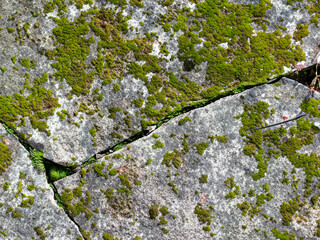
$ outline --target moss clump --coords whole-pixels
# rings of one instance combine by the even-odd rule
[[[296,235],[295,234],[291,234],[291,236],[287,231],[283,233],[278,230],[276,229],[278,228],[275,228],[270,231],[273,233],[274,237],[275,237],[280,240],[294,240],[296,239]]]
[[[8,190],[10,185],[12,184],[8,182],[5,182],[3,186],[3,190],[6,191]]]
[[[207,181],[208,177],[209,176],[205,175],[201,174],[203,175],[199,178],[199,183],[207,183],[208,181],[208,179]]]
[[[300,208],[301,203],[300,203],[299,199],[299,195],[294,199],[290,200],[288,203],[284,202],[282,204],[280,210],[280,212],[282,216],[283,225],[288,226],[289,226],[292,221],[292,218],[296,211],[298,211]]]
[[[171,181],[168,183],[168,187],[169,185],[171,187],[173,192],[176,194],[178,194],[178,189],[177,189],[175,184]]]
[[[116,82],[113,86],[113,90],[115,93],[120,90],[120,85],[117,83]]]
[[[249,215],[251,219],[255,216],[259,214],[258,213],[262,210],[256,206],[254,206],[254,205],[247,202],[248,201],[243,201],[245,202],[239,203],[238,202],[237,207],[242,211],[242,215],[245,216]]]
[[[303,43],[302,41],[302,37],[303,38],[309,35],[309,33],[310,33],[308,29],[309,25],[310,24],[303,24],[299,23],[298,22],[297,27],[293,35],[293,38],[297,41],[301,41],[301,43]]]
[[[12,96],[0,96],[0,120],[10,127],[14,129],[17,127],[15,122],[20,118],[22,122],[24,118],[28,117],[31,123],[33,128],[46,133],[50,136],[50,132],[46,130],[48,126],[46,121],[48,117],[53,115],[56,107],[60,106],[58,102],[58,99],[53,97],[53,91],[45,89],[38,86],[31,86],[29,83],[29,76],[30,75],[26,74],[25,88],[29,90],[30,94],[26,97],[21,95],[17,93]]]
[[[209,144],[206,142],[202,142],[200,143],[195,145],[197,150],[197,152],[199,155],[203,155],[204,151],[208,148]]]
[[[159,140],[152,146],[153,149],[162,148],[164,147],[164,143]]]
[[[198,221],[204,224],[206,223],[208,226],[210,225],[212,220],[210,219],[214,217],[212,216],[211,215],[212,210],[211,208],[207,209],[206,209],[201,206],[202,205],[198,203],[196,207],[195,206],[194,214],[196,214],[197,215]]]
[[[159,206],[156,204],[153,205],[152,204],[149,210],[149,214],[151,219],[154,220],[156,219],[159,214],[159,208],[158,210]]]
[[[39,237],[41,238],[39,239],[43,239],[42,240],[46,238],[46,236],[42,229],[40,228],[42,227],[37,226],[35,227],[34,228],[34,229]]]
[[[168,208],[169,207],[163,206],[159,209],[159,210],[163,216],[165,216],[169,213]]]
[[[2,175],[11,164],[12,160],[11,156],[12,152],[9,149],[5,143],[5,141],[1,141],[3,142],[0,142],[0,175]],[[5,185],[6,187],[6,184]]]
[[[17,60],[17,59],[16,55],[12,57],[11,60],[13,64],[15,64]]]
[[[181,125],[183,125],[187,122],[192,120],[187,116],[185,117],[180,120],[179,120],[178,124]]]
[[[171,162],[175,168],[179,168],[181,165],[181,159],[179,158],[180,152],[179,152],[175,149],[174,148],[174,152],[169,152],[165,153],[164,157],[163,158],[163,162],[162,160],[161,164],[165,164],[167,167],[171,167]]]
[[[241,196],[241,192],[239,186],[235,184],[233,178],[230,177],[224,182],[226,187],[227,187],[231,190],[234,189],[234,190],[229,192],[226,196],[226,199],[232,198],[232,199],[236,197],[236,195]]]
[[[208,137],[211,141],[213,143],[215,139],[220,142],[222,143],[226,143],[229,139],[227,137],[223,136],[212,135],[208,135]]]

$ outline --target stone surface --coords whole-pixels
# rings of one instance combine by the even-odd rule
[[[37,232],[41,234],[41,230],[45,235],[47,239],[75,239],[81,235],[75,223],[70,220],[62,208],[57,205],[53,191],[47,182],[45,173],[41,173],[32,166],[32,163],[28,156],[28,153],[15,136],[8,134],[2,126],[0,128],[1,144],[6,144],[9,149],[12,152],[11,156],[12,160],[10,165],[5,172],[1,174],[0,179],[0,239],[44,239]],[[41,228],[40,232],[37,227]]]
[[[299,41],[285,37],[286,33],[293,37],[298,23],[310,23],[312,17],[305,8],[307,1],[302,3],[294,1],[292,5],[287,5],[287,0],[271,1],[272,6],[266,1],[235,1],[236,8],[224,1],[219,5],[214,1],[200,1],[198,5],[191,1],[141,1],[128,1],[127,6],[121,5],[122,1],[115,1],[119,5],[106,1],[77,1],[71,5],[68,1],[15,1],[3,0],[0,4],[0,25],[1,29],[0,46],[0,65],[1,69],[0,83],[1,109],[0,120],[10,126],[33,147],[39,150],[43,149],[45,158],[64,165],[79,165],[97,153],[111,147],[132,136],[148,124],[155,124],[165,116],[186,106],[217,96],[222,92],[235,89],[244,85],[267,81],[266,77],[271,77],[292,69],[294,64],[301,63],[310,64],[317,53],[318,27],[313,23],[308,26],[310,34]],[[67,18],[74,27],[82,11],[92,10],[95,6],[99,9],[103,7],[120,12],[128,25],[116,28],[115,32],[122,29],[114,38],[119,37],[124,43],[98,51],[101,37],[91,29],[83,35],[77,35],[72,43],[77,39],[82,41],[82,48],[75,48],[75,52],[67,52],[75,46],[66,46],[70,34],[64,39],[59,39],[67,29],[58,32],[58,22],[53,18]],[[75,55],[73,59],[68,59],[68,74],[60,74],[58,67],[67,64],[57,57],[58,51],[68,57]],[[134,39],[138,40],[123,56],[114,52]],[[209,18],[206,9],[220,14],[220,20]],[[105,66],[101,68],[94,66],[99,54]],[[119,22],[112,22],[102,26],[104,32],[106,27],[113,27]],[[85,45],[90,51],[80,56],[75,54],[85,49]],[[37,62],[28,66],[23,64],[23,59]],[[30,103],[35,99],[36,104],[32,103],[28,106],[20,101],[26,99]],[[138,68],[139,64],[144,68],[135,72],[130,66]],[[251,3],[257,8],[252,13],[249,7]],[[106,55],[117,61],[112,65]],[[276,32],[277,25],[282,25],[281,31]],[[92,36],[95,42],[85,42]],[[92,16],[87,16],[84,21],[89,22]],[[204,12],[198,15],[194,15],[199,9]],[[17,107],[9,110],[7,104]],[[9,111],[14,117],[5,116]],[[40,90],[45,92],[44,96],[39,94]],[[267,19],[270,23],[264,22],[260,19]],[[77,83],[83,87],[79,91]],[[71,82],[68,78],[76,76]],[[44,80],[39,84],[37,78]],[[108,84],[101,85],[107,79]],[[239,15],[243,17],[233,19]]]
[[[295,167],[283,152],[280,156],[271,155],[268,161],[265,176],[257,180],[253,180],[254,173],[258,172],[258,161],[244,153],[246,142],[239,132],[243,125],[238,116],[243,113],[246,105],[252,106],[261,101],[268,103],[271,114],[269,118],[263,121],[265,125],[283,121],[284,117],[292,118],[301,112],[300,105],[308,95],[308,88],[287,78],[283,78],[279,83],[262,85],[233,96],[226,97],[206,106],[179,116],[158,128],[151,134],[136,141],[116,152],[99,159],[97,163],[89,165],[77,173],[60,180],[54,183],[58,190],[66,207],[75,220],[91,239],[101,239],[102,234],[106,238],[112,236],[125,239],[133,239],[137,236],[143,239],[210,239],[214,238],[221,239],[273,239],[280,238],[279,233],[295,234],[296,238],[316,239],[317,222],[319,207],[310,202],[311,197],[319,195],[319,190],[316,186],[318,182],[316,176],[310,184],[311,194],[304,196],[306,189],[306,167]],[[282,145],[292,136],[290,128],[303,123],[308,116],[304,119],[296,120],[270,128],[271,130],[287,130],[286,135],[279,137]],[[288,227],[281,211],[284,205],[299,196],[299,207],[292,213]],[[298,152],[319,154],[320,134],[316,132],[313,136],[313,142],[303,146]],[[245,202],[261,210],[250,217],[250,206],[246,217],[237,205]],[[156,204],[160,210],[165,205],[169,212],[156,214]],[[226,137],[211,141],[208,135]],[[268,153],[268,145],[264,142],[263,149]],[[271,198],[261,202],[262,196]],[[270,129],[266,128],[262,131],[263,135]],[[81,211],[75,210],[81,206]],[[316,92],[316,99],[320,97]],[[317,118],[310,118],[317,122]],[[208,145],[201,148],[204,143]]]

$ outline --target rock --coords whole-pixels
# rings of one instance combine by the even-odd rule
[[[60,4],[43,0],[17,1],[2,0],[0,4],[1,47],[0,60],[0,95],[1,99],[0,120],[11,127],[33,147],[44,152],[45,158],[66,166],[79,166],[96,154],[112,147],[146,129],[153,129],[165,117],[178,115],[182,108],[193,106],[204,100],[212,99],[227,91],[236,90],[245,85],[265,82],[267,78],[277,76],[293,69],[295,65],[310,65],[318,50],[319,32],[315,20],[310,24],[311,19],[317,18],[317,12],[309,13],[305,4],[294,0],[291,4],[287,0],[275,1],[262,1],[234,0],[235,6],[225,1],[219,5],[215,5],[209,0],[197,3],[185,1],[129,1],[125,7],[123,1],[77,1],[71,4],[67,1]],[[212,17],[219,11],[219,19]],[[105,31],[113,33],[106,36]],[[89,13],[96,7],[97,11]],[[96,19],[89,24],[92,18]]]
[[[54,183],[67,209],[77,223],[93,239],[112,237],[131,239],[138,237],[142,239],[209,239],[213,237],[219,239],[261,239],[265,237],[275,239],[282,236],[312,239],[317,228],[317,218],[318,210],[311,207],[310,198],[319,194],[317,184],[315,175],[319,167],[312,169],[295,161],[295,156],[299,156],[301,162],[307,155],[311,165],[318,163],[320,132],[308,122],[317,118],[305,117],[269,128],[253,131],[249,131],[260,124],[267,125],[283,121],[283,115],[293,118],[301,112],[300,105],[307,95],[308,88],[290,79],[283,78],[279,83],[267,84],[247,90],[239,94],[223,98],[204,107],[196,109],[172,119],[158,128],[151,134],[135,141],[113,153],[84,168],[79,172]],[[294,221],[295,214],[306,216],[309,221],[299,224]],[[293,145],[294,139],[301,139],[301,146],[297,141],[295,150],[288,152],[287,148]],[[320,97],[316,92],[316,100]],[[254,111],[260,111],[257,116]],[[252,121],[245,116],[251,116]]]
[[[2,126],[0,126],[0,169],[7,165],[4,172],[0,176],[0,239],[70,239],[74,240],[81,236],[80,232],[75,223],[70,220],[62,208],[58,206],[54,197],[54,193],[47,182],[45,173],[41,173],[32,166],[32,163],[28,156],[28,153],[20,143],[16,137],[8,134]],[[9,164],[3,164],[5,159],[9,160]],[[5,143],[7,147],[4,147]]]

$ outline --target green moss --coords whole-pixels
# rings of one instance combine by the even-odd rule
[[[0,141],[0,175],[2,175],[11,164],[12,160],[11,155],[12,153],[9,149],[5,143],[4,139],[1,143]],[[6,187],[6,184],[5,185]]]
[[[280,240],[294,240],[296,239],[296,235],[294,234],[290,234],[292,235],[288,234],[288,232],[287,231],[283,233],[278,230],[276,229],[278,228],[275,228],[270,231],[273,233],[274,237],[275,237]]]
[[[17,60],[16,55],[12,57],[11,60],[13,64],[15,64]]]
[[[206,175],[201,174],[203,175],[199,178],[199,183],[207,183],[208,181],[207,182],[208,176]]]
[[[220,142],[222,143],[226,143],[229,139],[227,137],[223,136],[219,136],[215,135],[216,136],[210,135],[208,135],[208,137],[211,141],[213,143],[215,139]]]
[[[159,138],[160,138],[160,136],[154,133],[153,133],[152,137],[156,139]]]
[[[284,202],[282,204],[280,210],[280,212],[282,216],[283,225],[288,226],[289,226],[292,221],[292,218],[296,211],[298,211],[300,208],[300,204],[301,204],[299,200],[299,195],[294,199],[290,200],[288,203]]]
[[[209,226],[210,225],[212,220],[210,219],[214,217],[212,216],[211,215],[212,209],[206,209],[201,206],[202,205],[198,203],[196,207],[195,206],[194,214],[196,214],[199,222],[203,223],[204,225],[205,223]]]
[[[33,166],[37,169],[42,172],[45,172],[45,166],[43,162],[43,153],[40,151],[34,150],[30,150],[30,156],[32,163]]]
[[[245,202],[239,203],[238,202],[237,207],[242,211],[242,215],[245,216],[247,216],[247,214],[252,218],[257,215],[258,215],[258,213],[262,210],[256,206],[252,205],[254,204],[250,204],[246,201],[243,201]]]
[[[116,113],[122,110],[121,108],[117,107],[111,107],[113,108],[109,108],[108,110],[110,114],[108,117],[114,119],[116,118]]]
[[[176,194],[178,194],[178,189],[177,189],[175,184],[171,181],[168,183],[168,187],[169,185],[171,187],[173,192]]]
[[[169,213],[168,208],[169,207],[163,206],[159,209],[159,210],[163,216],[165,216]]]
[[[0,67],[0,69],[2,72],[3,74],[6,70],[8,70],[2,67]]]
[[[115,93],[120,90],[120,85],[116,83],[113,85],[113,90]]]
[[[97,175],[98,176],[104,176],[103,172],[101,171],[104,169],[105,165],[104,161],[103,163],[99,164],[97,163],[92,166],[94,167],[92,167]]]
[[[26,196],[27,199],[22,200],[20,206],[21,207],[26,208],[30,208],[32,207],[30,206],[34,204],[34,200],[33,196]]]
[[[151,164],[152,163],[152,159],[150,159],[152,158],[148,159],[147,163],[146,161],[146,166]]]
[[[161,164],[165,164],[168,167],[172,166],[170,165],[172,164],[175,168],[179,168],[181,165],[181,159],[179,158],[180,152],[179,152],[175,149],[174,148],[174,152],[166,152],[163,158],[163,162],[162,160]]]
[[[309,25],[310,24],[303,24],[299,23],[298,22],[297,27],[293,35],[294,40],[298,41],[302,41],[300,42],[303,43],[302,38],[303,38],[309,35],[309,33],[310,33],[308,29]]]
[[[209,144],[206,142],[202,142],[200,143],[195,145],[197,150],[197,152],[199,155],[203,155],[204,151],[208,148]]]
[[[153,149],[162,148],[164,147],[164,143],[159,140],[152,146]]]
[[[29,191],[35,190],[38,188],[32,184],[28,185],[27,187]]]
[[[3,186],[3,190],[6,191],[8,190],[10,185],[12,184],[8,182],[5,182]]]
[[[179,120],[178,124],[181,125],[183,125],[187,122],[192,120],[187,116],[188,117],[185,117],[180,120]]]
[[[151,219],[154,220],[156,219],[159,214],[159,208],[158,210],[159,206],[156,204],[152,205],[151,206],[149,209],[149,214]]]
[[[12,28],[8,27],[7,29],[8,33],[13,33],[15,30],[16,29]]]
[[[233,178],[230,177],[224,182],[226,187],[227,187],[231,190],[232,190],[234,191],[230,191],[226,196],[226,199],[232,198],[232,199],[236,197],[236,195],[241,196],[241,192],[239,186],[235,184]]]

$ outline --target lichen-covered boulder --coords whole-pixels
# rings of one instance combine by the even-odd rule
[[[202,108],[196,109],[175,118],[158,128],[151,134],[135,141],[116,152],[102,157],[96,162],[83,168],[78,172],[54,183],[68,212],[82,229],[86,239],[156,239],[296,239],[315,239],[320,236],[318,215],[319,211],[318,194],[320,129],[316,127],[320,113],[317,107],[320,95],[316,93],[315,99],[308,98],[309,88],[284,77],[281,81],[256,87],[239,94],[223,98]],[[266,126],[289,120],[271,127]]]
[[[245,1],[210,0],[198,1],[163,0],[159,1],[137,0],[106,1],[90,0],[18,1],[2,0],[0,4],[0,100],[0,120],[16,130],[18,135],[39,151],[43,149],[45,158],[64,165],[80,165],[96,154],[111,148],[151,125],[155,125],[169,114],[178,114],[183,108],[195,105],[241,87],[265,82],[268,78],[290,71],[297,64],[310,64],[317,53],[318,19],[319,6],[311,1]]]
[[[77,239],[82,237],[76,224],[72,222],[62,208],[58,206],[54,197],[54,193],[47,182],[45,174],[35,169],[28,155],[28,153],[15,136],[8,134],[2,126],[0,126],[0,239]]]

